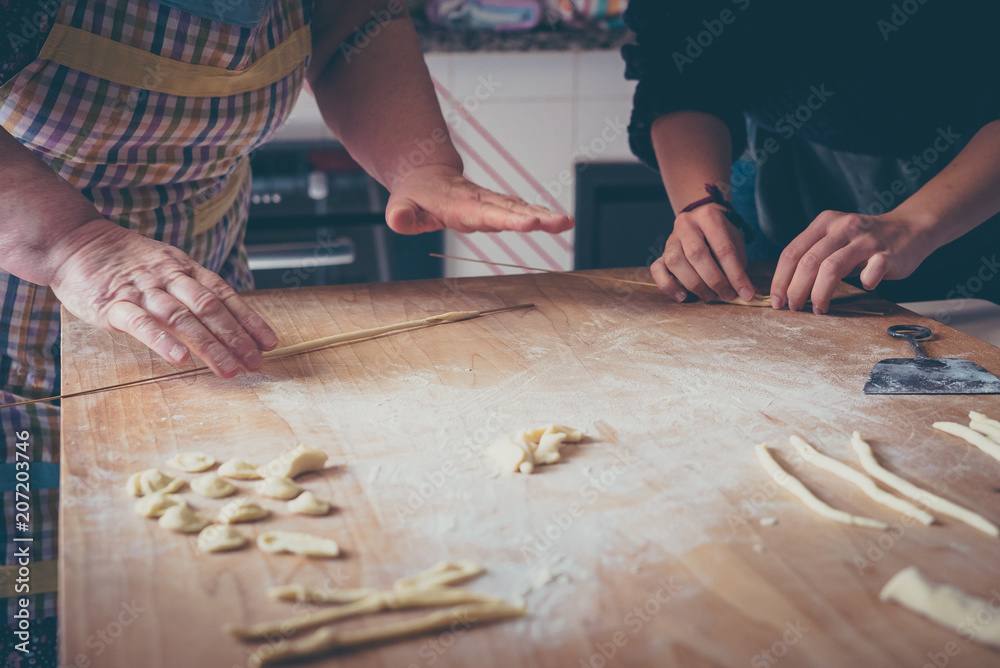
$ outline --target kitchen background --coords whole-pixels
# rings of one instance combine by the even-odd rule
[[[254,158],[254,193],[248,244],[259,288],[424,277],[516,273],[520,270],[448,260],[442,265],[426,256],[431,251],[556,270],[615,264],[643,264],[655,238],[637,244],[629,232],[631,257],[597,258],[602,238],[622,237],[624,230],[601,232],[599,228],[621,227],[611,218],[644,218],[648,229],[650,216],[636,216],[635,205],[663,221],[641,235],[664,238],[670,222],[670,211],[655,173],[639,165],[629,151],[627,132],[634,82],[625,81],[620,46],[631,37],[615,18],[623,3],[579,1],[575,15],[564,1],[562,19],[542,9],[532,30],[482,30],[487,20],[511,23],[524,17],[525,2],[466,3],[454,1],[413,8],[430,73],[453,139],[464,160],[467,175],[478,184],[575,215],[579,196],[589,203],[581,227],[557,236],[542,233],[460,234],[449,231],[435,238],[399,237],[385,227],[382,216],[386,193],[352,165],[324,124],[312,96],[305,91],[272,143]],[[489,4],[518,8],[520,15],[483,13]],[[644,192],[623,198],[613,183],[645,188]],[[574,250],[579,239],[588,256],[574,263]],[[430,25],[427,16],[437,19],[451,27]]]

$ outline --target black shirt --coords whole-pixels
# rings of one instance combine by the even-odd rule
[[[726,122],[733,137],[735,159],[745,147],[744,114],[764,127],[780,131],[793,128],[805,138],[834,149],[885,157],[907,159],[933,142],[939,128],[947,128],[967,139],[986,123],[1000,118],[1000,39],[996,34],[1000,9],[992,2],[901,0],[892,3],[857,0],[817,3],[757,0],[720,0],[716,2],[631,0],[624,21],[636,34],[636,44],[623,47],[627,78],[638,80],[629,134],[633,152],[649,165],[656,165],[649,137],[651,123],[659,116],[678,109],[710,112]],[[803,104],[813,112],[801,123]]]

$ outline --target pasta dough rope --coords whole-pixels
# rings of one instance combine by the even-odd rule
[[[877,487],[871,478],[843,463],[818,451],[812,446],[799,436],[793,435],[789,438],[793,446],[797,448],[806,460],[820,468],[854,484],[872,499],[884,505],[913,518],[925,525],[930,525],[935,521],[933,516],[910,503],[886,492]]]
[[[969,414],[971,428],[987,436],[992,440],[1000,444],[1000,421],[994,420],[983,414],[971,410]]]
[[[984,435],[973,429],[957,423],[951,422],[935,422],[932,426],[936,429],[962,438],[995,459],[1000,461],[1000,445]]]
[[[885,529],[888,525],[881,521],[870,518],[852,515],[844,511],[832,508],[814,495],[797,479],[782,468],[773,458],[768,450],[768,446],[762,443],[756,446],[757,457],[765,471],[781,486],[801,500],[805,505],[815,512],[834,521],[845,524],[877,529]]]
[[[871,475],[900,493],[934,510],[963,522],[976,529],[994,537],[1000,536],[1000,528],[976,513],[919,487],[886,469],[878,463],[869,444],[862,439],[857,431],[852,434],[851,443],[860,460],[862,467]]]
[[[994,612],[990,602],[970,595],[955,586],[936,584],[930,581],[916,568],[911,566],[899,572],[888,581],[879,594],[881,600],[897,603],[951,630],[960,632],[964,636],[969,632],[969,639],[988,645],[1000,648],[1000,617]],[[970,628],[969,623],[972,619],[977,623]]]
[[[467,628],[475,624],[524,616],[524,608],[513,606],[502,601],[493,601],[459,606],[445,610],[433,612],[418,618],[371,627],[344,631],[337,631],[333,629],[322,629],[300,640],[287,642],[284,646],[268,646],[258,649],[251,657],[251,665],[271,665],[283,662],[308,658],[335,650],[344,651],[371,644],[402,639],[420,634],[449,629],[457,625]]]

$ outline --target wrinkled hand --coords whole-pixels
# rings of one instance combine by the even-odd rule
[[[415,234],[448,228],[462,232],[492,232],[510,230],[523,232],[539,230],[556,233],[572,228],[574,219],[553,212],[543,207],[531,205],[516,197],[504,196],[473,184],[456,169],[442,165],[432,165],[417,169],[394,187],[386,208],[386,221],[393,231],[404,234]]]
[[[738,229],[726,218],[723,207],[715,204],[708,204],[678,215],[674,221],[673,230],[666,242],[663,255],[650,266],[651,274],[661,291],[679,301],[686,299],[688,289],[703,300],[732,299],[738,295],[748,301],[754,297],[754,287],[746,273],[747,262],[744,242]]]
[[[811,297],[814,312],[820,314],[828,312],[831,298],[838,282],[860,271],[862,286],[868,290],[874,289],[883,279],[895,280],[908,277],[933,250],[923,229],[912,221],[901,220],[891,212],[877,216],[824,211],[782,251],[771,285],[772,304],[776,309],[787,305],[792,310],[802,309]]]
[[[202,267],[182,251],[167,244],[146,238],[103,219],[98,219],[76,229],[55,248],[60,264],[49,285],[65,307],[76,316],[105,330],[127,332],[172,364],[187,359],[189,349],[221,377],[232,377],[242,368],[254,370],[261,366],[261,350],[274,348],[278,342],[273,330],[218,275]]]

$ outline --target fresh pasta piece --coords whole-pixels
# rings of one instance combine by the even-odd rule
[[[426,607],[438,607],[477,602],[503,602],[498,600],[463,589],[446,587],[439,587],[431,589],[412,589],[390,592],[378,591],[355,601],[285,619],[260,623],[249,627],[229,626],[225,628],[230,634],[242,640],[261,640],[279,633],[285,638],[305,631],[345,619],[371,614],[386,610],[399,610]]]
[[[1000,461],[1000,443],[996,443],[991,439],[983,434],[969,427],[951,422],[935,422],[932,426],[936,429],[960,437],[981,450],[988,455]]]
[[[911,566],[902,570],[890,579],[880,592],[880,599],[899,604],[951,630],[960,632],[972,640],[995,647],[1000,648],[1000,617],[988,601],[972,596],[953,586],[936,584],[927,579],[917,568]]]
[[[185,503],[180,495],[160,492],[156,492],[142,497],[135,502],[134,507],[136,513],[144,517],[159,518],[169,507]]]
[[[213,498],[221,498],[231,495],[236,492],[236,487],[227,480],[214,473],[208,473],[191,479],[190,486],[194,492],[206,497]]]
[[[328,458],[327,452],[317,449],[310,449],[300,445],[291,451],[284,454],[262,467],[267,476],[282,477],[292,479],[305,473],[323,469]]]
[[[296,498],[287,502],[287,507],[289,511],[296,514],[311,515],[319,516],[329,513],[331,509],[330,503],[317,497],[310,491],[305,491]]]
[[[283,531],[271,531],[260,535],[257,539],[257,545],[262,551],[270,553],[290,553],[319,558],[334,558],[340,555],[339,545],[333,539],[302,533]]]
[[[200,551],[208,553],[231,551],[243,548],[248,542],[245,536],[233,527],[228,525],[213,524],[204,528],[198,535],[197,544]]]
[[[802,438],[794,435],[789,438],[793,446],[797,448],[805,460],[841,478],[854,484],[872,499],[903,514],[913,518],[925,525],[931,525],[934,521],[933,516],[910,503],[879,489],[870,478],[862,473],[839,461],[819,452]]]
[[[548,426],[524,430],[514,436],[500,438],[487,448],[487,454],[499,465],[502,470],[512,472],[533,473],[538,465],[555,463],[561,461],[560,446],[565,442],[578,442],[584,438],[584,431],[560,425],[546,425]]]
[[[194,510],[185,503],[181,503],[167,508],[159,520],[159,525],[164,528],[181,533],[196,533],[201,531],[210,522],[199,512]]]
[[[972,411],[969,413],[970,421],[970,428],[971,428],[985,435],[1000,445],[1000,421],[992,419],[981,413]]]
[[[783,469],[773,458],[768,450],[768,446],[762,443],[756,446],[756,453],[759,461],[764,469],[774,480],[778,484],[794,495],[813,511],[831,520],[845,524],[877,529],[885,529],[888,525],[881,521],[865,517],[852,515],[844,511],[832,508],[814,495],[797,479]]]
[[[287,500],[295,498],[301,493],[302,489],[299,485],[289,478],[276,476],[268,476],[261,482],[256,484],[255,488],[258,494],[268,497]]]
[[[260,473],[258,468],[255,464],[239,459],[230,459],[221,465],[218,470],[218,474],[229,478],[249,480],[258,480],[263,477]]]
[[[151,468],[131,475],[126,482],[126,490],[134,496],[139,497],[158,492],[168,494],[179,490],[185,483],[185,479],[172,477],[155,468]]]
[[[282,645],[267,645],[257,650],[251,658],[251,663],[255,665],[269,665],[294,660],[306,659],[335,650],[344,651],[368,645],[384,643],[423,634],[446,630],[458,624],[480,624],[492,621],[519,617],[525,614],[524,608],[501,601],[461,605],[445,610],[436,611],[420,617],[366,628],[340,631],[332,628],[321,629],[302,639],[290,641]]]
[[[980,515],[919,487],[882,467],[876,459],[869,444],[864,441],[858,432],[853,432],[851,442],[855,451],[859,456],[862,467],[871,475],[893,489],[933,510],[961,521],[978,530],[995,537],[1000,536],[1000,528]]]
[[[270,517],[270,511],[262,506],[254,500],[238,498],[228,503],[221,508],[218,515],[218,522],[225,524],[231,524],[256,521]]]
[[[167,461],[168,465],[179,470],[192,473],[205,471],[213,466],[216,460],[211,456],[202,452],[188,452],[179,454]]]

